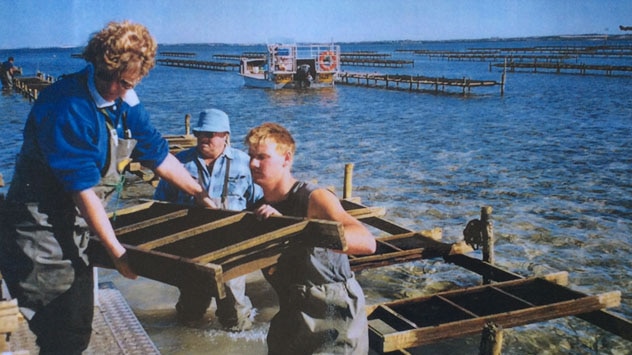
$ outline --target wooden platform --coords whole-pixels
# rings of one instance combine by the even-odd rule
[[[338,75],[336,82],[337,84],[404,91],[422,93],[446,94],[453,93],[449,89],[456,89],[462,95],[471,95],[472,89],[479,88],[500,86],[501,95],[504,95],[504,73],[500,82],[492,80],[478,80],[466,78],[458,78],[429,77],[417,75],[382,74],[376,73],[361,73],[343,72]]]
[[[20,93],[31,101],[35,101],[39,95],[40,92],[54,82],[54,78],[50,76],[46,75],[42,73],[38,73],[34,76],[24,77],[19,76],[14,78],[14,90]]]
[[[156,59],[157,64],[168,66],[183,68],[194,69],[210,70],[215,71],[221,71],[238,70],[240,64],[223,62],[202,61],[194,60],[172,59]]]
[[[561,286],[566,284],[566,272],[543,278],[533,278],[509,281],[459,290],[443,292],[431,296],[414,298],[379,304],[368,308],[369,328],[371,348],[381,353],[410,348],[432,343],[447,339],[480,333],[484,326],[490,322],[507,328],[618,306],[621,295],[619,291],[610,292],[595,296],[588,296]]]

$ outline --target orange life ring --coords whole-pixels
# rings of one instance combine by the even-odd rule
[[[335,69],[337,65],[336,56],[334,52],[330,51],[322,51],[319,57],[319,65],[322,70],[327,71],[331,71]]]

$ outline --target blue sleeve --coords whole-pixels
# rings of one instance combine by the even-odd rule
[[[162,201],[175,202],[177,201],[177,192],[173,186],[165,181],[166,180],[161,179],[154,193],[154,199]]]
[[[138,141],[132,157],[136,160],[140,161],[143,165],[153,170],[162,163],[166,158],[169,152],[168,142],[163,137],[155,128],[151,123],[149,114],[141,103],[129,108],[127,122],[129,128],[132,132],[132,137]]]
[[[44,100],[34,106],[31,115],[36,124],[36,138],[41,152],[55,176],[59,180],[66,191],[81,191],[92,187],[99,183],[101,176],[100,168],[104,163],[108,142],[106,129],[97,124],[96,113],[90,101],[78,96],[69,95],[63,98],[57,97],[50,101]]]
[[[175,186],[167,182],[163,179],[161,179],[154,193],[154,199],[157,200],[188,205],[194,205],[195,203],[194,197],[187,194]],[[195,164],[192,159],[196,159],[195,147],[190,149],[182,151],[177,154],[176,157],[192,175],[197,179],[197,171],[194,176],[192,169],[196,169]]]

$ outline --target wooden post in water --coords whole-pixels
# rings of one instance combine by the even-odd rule
[[[186,114],[185,117],[185,133],[186,135],[190,135],[191,133],[191,127],[190,123],[191,119],[191,115],[190,114]]]
[[[346,199],[351,198],[352,194],[352,180],[354,164],[352,163],[347,163],[345,166],[344,180],[343,193],[343,199]]]
[[[494,265],[495,261],[494,250],[494,239],[493,224],[491,220],[491,216],[493,209],[489,206],[485,206],[481,208],[481,228],[483,243],[482,257],[484,261],[493,265]],[[483,283],[485,284],[489,284],[491,280],[484,276]]]
[[[507,59],[505,58],[504,62],[503,71],[501,77],[501,90],[500,92],[501,96],[504,96],[505,83],[506,77]]]
[[[503,338],[503,331],[502,326],[497,325],[494,323],[487,323],[482,331],[482,335],[479,350],[479,355],[501,355]]]

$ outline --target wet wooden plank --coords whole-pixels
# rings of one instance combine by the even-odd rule
[[[353,270],[358,271],[366,269],[423,259],[427,259],[439,257],[446,257],[454,253],[470,252],[471,248],[467,247],[463,244],[464,248],[460,249],[458,245],[440,242],[442,232],[440,228],[418,232],[412,232],[376,238],[377,246],[376,252],[372,255],[360,256],[350,256],[350,263]]]
[[[486,323],[492,322],[506,328],[595,311],[619,305],[621,294],[617,291],[609,292],[594,296],[589,296],[557,284],[558,281],[564,282],[565,278],[563,274],[554,276],[549,279],[540,278],[522,279],[452,291],[443,292],[435,295],[388,302],[367,308],[370,324],[379,324],[375,327],[370,327],[370,337],[376,351],[386,352],[415,347],[447,339],[480,333]],[[379,318],[384,324],[374,320]],[[415,325],[415,329],[410,329],[410,325]]]

